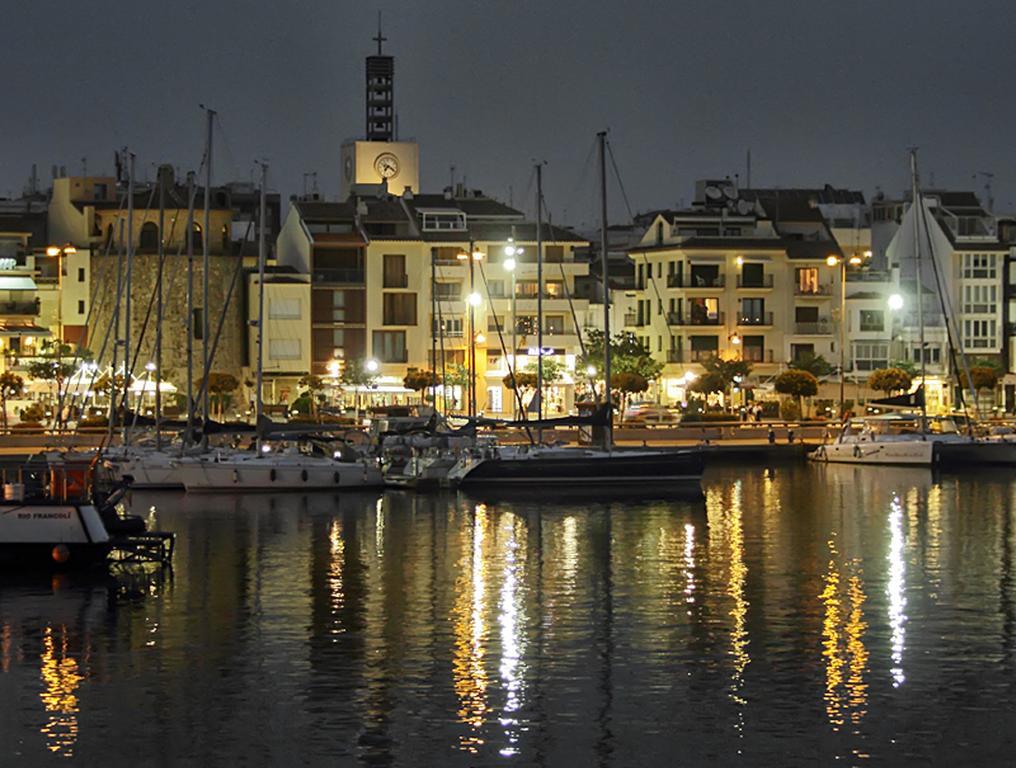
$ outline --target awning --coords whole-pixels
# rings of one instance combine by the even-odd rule
[[[37,286],[35,282],[31,277],[23,276],[0,275],[0,290],[17,290],[32,291],[37,290]]]
[[[52,335],[49,330],[32,324],[1,323],[0,326],[0,337],[28,336],[47,337]]]
[[[139,394],[154,395],[156,391],[156,385],[155,381],[147,378],[136,378],[131,384],[130,391],[135,394]],[[177,392],[177,387],[169,382],[161,381],[158,388],[160,392],[172,394]]]

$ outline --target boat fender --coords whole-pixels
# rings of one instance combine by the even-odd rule
[[[860,445],[855,445],[853,449],[853,454],[855,458],[861,458],[861,450],[859,446]]]
[[[305,482],[307,481],[308,477],[308,475],[306,469],[305,469],[301,471],[301,480]]]
[[[270,471],[270,479],[273,483],[276,479],[276,471],[273,467]]]
[[[232,475],[233,473],[233,482],[238,484],[239,480],[239,479],[237,470],[234,469]]]
[[[336,485],[340,484],[340,474],[338,471],[334,472],[334,481]]]
[[[71,553],[68,547],[63,544],[59,544],[53,547],[51,554],[54,561],[59,564],[66,564],[70,559]]]

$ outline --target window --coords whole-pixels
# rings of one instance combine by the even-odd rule
[[[77,304],[78,306],[78,315],[85,315],[85,300],[78,300]]]
[[[503,317],[499,315],[488,314],[487,319],[487,329],[488,333],[497,333],[499,330],[503,332],[508,332],[509,329],[505,326]]]
[[[417,325],[416,293],[383,293],[383,325]]]
[[[489,349],[486,351],[487,369],[490,370],[502,370],[504,363],[504,359],[502,353],[499,349]]]
[[[464,231],[466,228],[466,217],[464,213],[456,210],[446,210],[444,211],[431,211],[422,213],[422,229],[427,232],[436,231]]]
[[[537,325],[535,316],[522,315],[516,318],[516,333],[524,335],[537,335]]]
[[[274,320],[299,320],[301,317],[301,303],[299,298],[270,298],[268,304],[268,318]]]
[[[562,298],[565,296],[564,283],[561,281],[547,281],[544,285],[544,293],[546,298]]]
[[[545,333],[550,334],[565,334],[565,318],[562,316],[547,316],[545,319]]]
[[[719,341],[718,336],[692,336],[690,340],[691,344],[692,361],[696,362],[700,362],[718,354],[719,346]]]
[[[503,410],[503,392],[500,386],[487,387],[487,406],[489,411],[497,413],[501,413]]]
[[[876,342],[861,342],[854,344],[853,355],[853,361],[854,369],[860,371],[871,371],[889,366],[888,352],[888,344]]]
[[[721,322],[718,306],[718,298],[694,298],[689,299],[690,311],[690,321],[692,325],[716,324]]]
[[[860,331],[865,332],[882,332],[884,329],[884,310],[866,310],[862,309],[859,313],[860,317]]]
[[[564,246],[558,245],[544,245],[544,263],[560,263],[564,261]]]
[[[742,287],[763,287],[765,282],[765,274],[764,264],[758,263],[744,263],[742,266]]]
[[[816,267],[809,267],[805,268],[795,268],[795,283],[798,294],[816,294],[820,293],[821,289],[819,282],[819,269]]]
[[[301,356],[301,344],[300,339],[269,339],[268,354],[270,360],[299,360]]]
[[[759,335],[749,336],[747,335],[742,337],[742,359],[751,362],[765,362],[764,336]]]
[[[345,358],[346,335],[344,330],[340,329],[333,329],[331,340],[333,346],[332,357],[335,358]]]
[[[799,323],[817,323],[819,320],[818,307],[812,306],[799,306],[795,308],[795,321]]]
[[[77,282],[81,283],[85,282],[85,276],[86,272],[84,267],[79,267],[77,271]]]
[[[974,285],[963,285],[963,312],[971,314],[995,314],[997,307],[997,285],[974,284]]]
[[[438,300],[451,301],[456,301],[461,298],[462,282],[436,282],[434,286],[435,291],[435,295]]]
[[[537,283],[534,281],[521,281],[516,284],[516,296],[519,298],[537,298]]]
[[[373,331],[372,346],[373,354],[380,362],[389,363],[403,363],[407,361],[406,340],[406,335],[404,331]]]
[[[332,322],[344,322],[346,319],[346,296],[344,291],[334,291],[332,294]]]
[[[987,349],[997,347],[996,334],[996,320],[977,320],[965,319],[963,323],[964,333],[964,348],[969,349]]]
[[[506,296],[505,291],[505,281],[500,279],[492,279],[487,281],[487,288],[491,297],[496,298],[502,298]]]
[[[404,254],[383,254],[383,288],[405,288],[408,284],[408,278],[405,270],[406,258]]]
[[[741,301],[741,316],[740,320],[742,324],[763,324],[765,320],[764,299],[760,298],[746,298]]]
[[[457,338],[463,336],[463,319],[460,317],[445,317],[443,318],[434,318],[432,324],[432,332],[434,336],[439,337],[442,335],[447,338],[450,337]]]
[[[804,358],[814,357],[815,353],[814,344],[791,344],[791,359],[796,362],[801,360]]]
[[[939,346],[925,343],[925,362],[931,364],[936,364],[940,362],[941,350]],[[920,345],[912,345],[910,349],[910,359],[916,363],[920,363]]]
[[[967,279],[994,279],[996,276],[996,254],[986,254],[964,253],[962,256],[963,277]]]
[[[159,241],[159,233],[158,226],[152,222],[148,222],[142,225],[139,237],[139,249],[141,253],[153,253],[158,251]]]
[[[692,264],[690,271],[690,282],[688,287],[718,287],[723,285],[721,278],[718,265],[696,265]]]

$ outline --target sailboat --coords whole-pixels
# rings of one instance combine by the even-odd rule
[[[264,415],[263,387],[264,311],[264,291],[266,253],[265,236],[267,164],[261,162],[258,275],[257,353],[255,393],[256,413],[256,438],[254,451],[240,452],[227,449],[179,459],[176,464],[180,479],[188,492],[313,490],[382,487],[383,479],[376,459],[368,456],[351,455],[349,460],[341,460],[342,456],[303,453],[296,445],[277,451],[265,442],[267,420]],[[206,437],[209,429],[203,429]]]
[[[875,405],[888,409],[889,413],[846,420],[838,435],[831,443],[820,446],[809,455],[809,460],[826,463],[930,466],[940,464],[947,455],[954,464],[972,460],[976,454],[984,451],[970,434],[963,434],[954,417],[928,417],[925,397],[926,367],[927,361],[925,349],[923,262],[921,252],[922,226],[925,210],[918,180],[916,150],[911,150],[912,197],[912,214],[914,229],[915,290],[920,337],[921,363],[921,382],[915,392],[870,402]]]
[[[662,487],[687,488],[687,483],[699,483],[704,469],[704,449],[698,447],[674,449],[618,449],[613,446],[612,429],[611,367],[608,270],[605,132],[599,132],[598,139],[600,170],[601,234],[601,265],[604,314],[603,326],[605,343],[605,402],[596,414],[602,421],[604,444],[602,448],[578,448],[536,445],[479,447],[458,460],[448,473],[448,480],[451,485],[544,484],[568,487],[586,487],[590,485],[652,484],[656,491]],[[542,297],[542,173],[539,164],[536,169],[537,189],[537,295]],[[539,352],[537,393],[542,392],[542,339],[538,342]],[[547,424],[540,418],[529,427],[540,432]],[[538,302],[538,330],[542,332],[543,320]],[[542,401],[538,409],[542,418]]]

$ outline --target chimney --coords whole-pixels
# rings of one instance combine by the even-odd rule
[[[158,184],[169,190],[175,185],[175,172],[173,166],[168,164],[162,164],[158,166],[157,173],[157,178]]]

